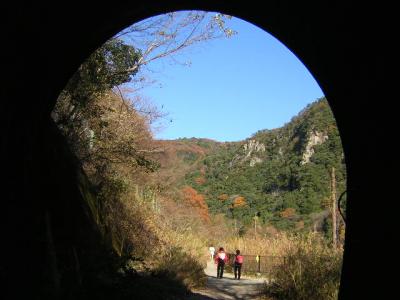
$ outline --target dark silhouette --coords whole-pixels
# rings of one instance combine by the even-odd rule
[[[215,256],[215,262],[217,265],[217,278],[222,278],[223,276],[223,275],[225,264],[228,260],[228,256],[225,252],[223,247],[220,247],[219,250]]]
[[[60,137],[49,115],[60,92],[85,58],[112,36],[136,20],[140,20],[169,11],[184,9],[197,9],[228,12],[260,27],[276,37],[301,59],[317,80],[332,108],[340,130],[348,169],[348,194],[347,225],[344,260],[338,299],[388,298],[397,292],[397,277],[390,274],[398,251],[394,246],[398,235],[398,202],[394,201],[398,178],[398,156],[396,143],[398,111],[392,107],[398,94],[398,87],[392,84],[398,53],[390,41],[398,37],[394,5],[381,2],[356,3],[356,1],[334,4],[329,1],[275,1],[255,2],[250,5],[248,1],[162,1],[151,0],[144,2],[131,1],[120,5],[75,5],[71,2],[62,1],[62,10],[54,3],[2,2],[2,38],[7,41],[1,50],[4,58],[2,62],[1,117],[0,150],[4,177],[1,198],[1,237],[10,247],[1,247],[0,275],[3,299],[48,299],[71,297],[72,290],[79,289],[85,291],[85,298],[94,298],[98,291],[93,286],[104,286],[93,270],[101,260],[92,252],[101,252],[101,237],[85,209],[72,161],[61,154],[69,145],[57,141]],[[78,272],[74,251],[78,254],[79,272],[84,280],[71,280]],[[388,199],[388,205],[377,205],[376,199]],[[32,71],[32,76],[23,76],[26,70]],[[385,141],[385,147],[380,143],[374,143],[370,140]],[[52,275],[53,267],[61,278]]]
[[[234,264],[234,273],[235,279],[236,279],[240,280],[241,274],[241,270],[243,262],[243,257],[244,256],[240,255],[240,250],[236,250],[236,252]]]

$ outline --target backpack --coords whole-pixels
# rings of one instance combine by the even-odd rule
[[[228,261],[227,260],[227,256],[225,252],[218,252],[216,257],[216,261],[220,263]]]
[[[243,262],[243,256],[239,255],[237,255],[235,261],[237,263],[242,264]]]

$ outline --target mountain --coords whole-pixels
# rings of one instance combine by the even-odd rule
[[[178,189],[188,185],[205,197],[211,214],[224,213],[227,217],[236,219],[242,227],[249,226],[257,215],[260,224],[270,225],[282,230],[308,230],[312,228],[319,230],[329,227],[329,213],[331,189],[331,176],[333,167],[335,172],[337,195],[345,190],[346,180],[344,157],[338,129],[332,112],[325,98],[321,98],[309,105],[282,127],[270,130],[260,130],[244,141],[222,143],[205,139],[182,139],[171,141],[161,141],[167,150],[160,156],[161,166],[160,175],[173,168],[173,176],[165,176],[170,185]]]

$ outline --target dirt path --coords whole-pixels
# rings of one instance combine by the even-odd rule
[[[216,264],[209,262],[204,272],[208,275],[206,289],[193,291],[195,293],[187,300],[209,300],[224,299],[228,300],[249,299],[258,299],[264,283],[265,279],[242,278],[239,280],[235,280],[233,273],[224,273],[224,278],[220,279],[216,278]]]

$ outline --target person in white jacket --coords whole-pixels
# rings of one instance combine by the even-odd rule
[[[211,261],[213,261],[215,253],[215,249],[212,245],[211,247],[210,245],[209,250],[211,258]]]

